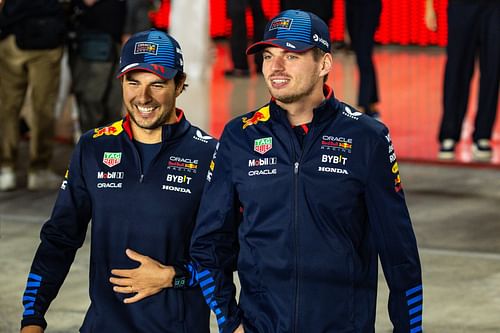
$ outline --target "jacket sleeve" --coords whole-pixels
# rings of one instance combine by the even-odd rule
[[[61,186],[50,218],[43,226],[40,234],[41,242],[37,250],[28,276],[26,288],[22,300],[24,309],[21,327],[29,325],[47,326],[44,316],[50,304],[57,294],[67,274],[74,259],[77,249],[81,247],[84,241],[89,221],[91,217],[91,203],[82,174],[81,141],[75,149],[67,172]]]
[[[239,249],[237,238],[237,230],[239,223],[239,203],[236,197],[232,175],[230,140],[226,127],[214,155],[205,186],[198,215],[191,242],[191,256],[197,266],[197,278],[206,301],[216,316],[220,332],[232,333],[241,322],[241,315],[235,299],[236,290],[233,281],[233,273],[236,269],[236,262]]]
[[[404,196],[397,160],[388,130],[384,128],[383,134],[379,137],[372,153],[370,168],[367,184],[367,194],[366,199],[372,235],[378,250],[385,277],[390,290],[389,303],[389,315],[394,327],[394,333],[416,333],[422,331],[423,290],[421,276],[421,269],[416,240]]]

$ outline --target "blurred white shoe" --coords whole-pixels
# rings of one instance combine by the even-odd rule
[[[441,141],[439,150],[438,155],[438,159],[443,160],[453,160],[455,157],[455,151],[456,141],[452,139],[443,139],[445,140]]]
[[[486,139],[480,139],[473,143],[472,148],[472,152],[473,160],[477,161],[478,162],[488,162],[491,160],[492,156],[492,150],[490,142],[490,140]]]
[[[0,170],[0,191],[7,191],[14,190],[16,187],[16,175],[13,168],[11,167],[2,167]]]
[[[37,190],[51,190],[60,188],[63,178],[63,177],[58,175],[51,171],[47,169],[42,169],[40,170],[36,170],[28,172],[28,179],[27,186],[28,190],[36,191]]]

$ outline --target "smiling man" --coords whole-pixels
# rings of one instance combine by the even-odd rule
[[[68,170],[50,218],[44,225],[41,232],[41,243],[34,258],[23,299],[24,310],[22,322],[22,333],[43,332],[47,324],[44,315],[65,279],[77,250],[84,242],[89,221],[92,219],[90,271],[90,305],[80,332],[160,333],[196,332],[209,333],[209,310],[195,281],[192,266],[189,262],[188,245],[210,161],[217,142],[201,130],[191,125],[181,110],[176,107],[176,98],[184,91],[186,75],[183,71],[183,58],[179,44],[170,36],[158,30],[151,30],[133,35],[122,48],[119,77],[123,91],[123,101],[128,114],[125,118],[105,127],[85,133],[76,147]]]
[[[416,242],[402,188],[396,156],[387,128],[381,123],[336,99],[331,88],[325,82],[333,67],[328,26],[312,13],[288,9],[268,22],[263,41],[252,45],[246,53],[263,52],[263,74],[272,99],[268,104],[227,124],[222,135],[205,188],[191,244],[191,256],[199,267],[200,285],[207,300],[217,317],[222,332],[271,333],[333,332],[373,333],[375,323],[378,256],[381,261],[390,290],[389,310],[395,333],[421,332],[422,326],[422,293],[421,269]],[[235,301],[235,287],[232,280],[234,270],[238,271],[241,284],[239,303]]]

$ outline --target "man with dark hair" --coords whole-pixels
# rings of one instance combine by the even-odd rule
[[[222,135],[208,175],[191,243],[191,255],[198,267],[199,282],[207,302],[217,316],[219,327],[225,332],[251,333],[264,332],[350,332],[363,333],[374,332],[376,305],[378,256],[381,261],[390,291],[389,312],[396,333],[421,332],[422,322],[422,287],[420,262],[416,242],[404,196],[395,153],[388,130],[383,124],[336,99],[332,90],[323,80],[333,67],[328,26],[314,14],[298,10],[286,10],[268,22],[263,41],[251,45],[247,53],[263,52],[263,75],[272,98],[268,104],[228,123]],[[238,271],[241,287],[239,303],[235,301],[234,270]]]
[[[80,332],[161,333],[196,332],[209,333],[209,310],[196,283],[194,270],[189,262],[188,245],[208,167],[216,144],[214,139],[188,122],[182,110],[176,108],[176,99],[185,87],[182,52],[177,41],[162,31],[152,29],[132,36],[122,49],[119,73],[123,92],[123,100],[127,113],[126,117],[108,126],[84,133],[76,147],[51,216],[41,230],[41,241],[32,264],[23,298],[22,333],[43,332],[47,324],[44,315],[65,279],[77,250],[84,242],[89,221],[92,219],[90,271],[90,305]]]

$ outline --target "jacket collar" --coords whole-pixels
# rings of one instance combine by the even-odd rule
[[[189,129],[191,125],[187,120],[182,110],[176,107],[176,123],[162,125],[162,145],[169,141],[176,139],[184,135]],[[123,124],[123,128],[130,140],[133,140],[133,135],[131,127],[131,120],[129,115],[127,114],[124,119]]]

